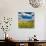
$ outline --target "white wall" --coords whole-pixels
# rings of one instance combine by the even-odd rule
[[[30,37],[31,37],[35,34],[36,34],[38,39],[40,40],[44,40],[45,38],[44,34],[45,35],[46,34],[45,31],[45,27],[44,29],[45,25],[45,9],[46,11],[45,7],[42,7],[42,6],[38,8],[32,8],[30,5],[28,0],[0,0],[0,16],[3,16],[1,17],[5,16],[8,17],[6,16],[14,18],[13,19],[12,25],[10,31],[8,31],[9,36],[12,37],[14,38],[12,39],[21,40],[26,40]],[[33,29],[19,29],[18,26],[18,20],[17,22],[18,18],[18,14],[19,10],[21,12],[26,12],[24,11],[28,12],[28,11],[36,13],[35,14],[35,28]],[[0,35],[3,35],[1,33],[3,32],[1,30]],[[0,36],[0,39],[2,39],[2,36]]]

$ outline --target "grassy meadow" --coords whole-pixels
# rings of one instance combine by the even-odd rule
[[[18,27],[21,28],[34,28],[34,21],[19,21],[18,23]]]

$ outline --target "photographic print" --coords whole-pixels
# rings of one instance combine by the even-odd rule
[[[34,28],[34,12],[18,12],[18,27],[21,28]]]

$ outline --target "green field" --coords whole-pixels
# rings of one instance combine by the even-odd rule
[[[21,28],[34,28],[34,21],[19,21],[18,23],[18,27]]]

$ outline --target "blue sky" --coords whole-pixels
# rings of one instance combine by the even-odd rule
[[[20,20],[28,21],[27,20],[29,21],[33,19],[34,19],[34,13],[32,12],[19,12],[19,15],[18,16]]]

